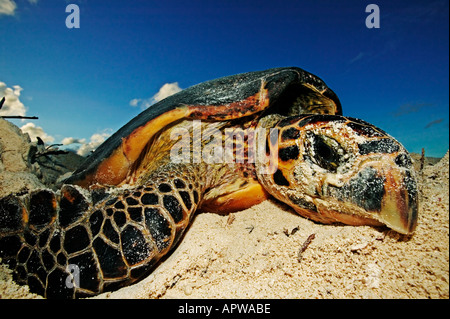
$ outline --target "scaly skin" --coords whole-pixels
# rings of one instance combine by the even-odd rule
[[[14,270],[15,278],[18,283],[29,285],[31,291],[49,298],[72,298],[90,296],[129,285],[146,276],[155,264],[176,245],[205,195],[218,186],[233,182],[237,178],[236,169],[224,164],[211,164],[199,163],[177,164],[170,162],[170,148],[174,145],[169,129],[157,139],[140,166],[129,179],[132,183],[115,188],[99,188],[88,191],[78,186],[64,184],[59,195],[50,190],[38,190],[20,196],[12,195],[0,199],[0,258]]]
[[[1,199],[0,212],[2,216],[0,246],[2,259],[14,269],[18,283],[29,284],[31,290],[46,297],[69,298],[93,295],[128,285],[148,274],[152,266],[176,244],[189,222],[201,199],[202,189],[199,184],[200,178],[194,175],[189,176],[183,173],[171,170],[170,174],[163,173],[154,176],[153,181],[137,187],[116,189],[109,194],[105,193],[105,198],[93,205],[92,196],[78,187],[64,186],[59,197],[47,190],[34,192],[21,198],[12,196]],[[78,287],[65,284],[67,280],[77,282],[69,277],[70,272],[79,277]],[[51,197],[56,205],[55,209],[42,210]],[[74,264],[80,272],[75,274],[72,268]],[[177,173],[177,179],[172,177]]]
[[[308,115],[288,117],[270,115],[258,121],[261,127],[278,129],[279,134],[272,140],[268,132],[264,143],[270,148],[254,163],[215,164],[197,163],[172,163],[169,150],[177,143],[169,136],[174,129],[192,127],[192,122],[185,121],[163,131],[141,157],[128,176],[124,185],[113,188],[100,188],[89,191],[73,185],[64,185],[59,195],[49,190],[39,190],[20,196],[11,195],[0,200],[0,257],[13,269],[17,282],[29,285],[31,290],[47,297],[69,298],[93,295],[131,284],[145,277],[156,263],[175,246],[198,208],[220,206],[218,210],[244,208],[264,199],[267,192],[290,205],[301,215],[323,223],[339,222],[352,225],[386,225],[402,233],[413,233],[417,218],[417,188],[409,155],[399,143],[382,131],[363,121],[340,116]],[[205,130],[217,129],[223,134],[226,127],[251,127],[256,121],[244,121],[203,124]],[[189,140],[191,160],[195,155],[194,138]],[[266,166],[276,161],[277,169],[271,173]],[[202,147],[206,146],[209,141],[202,141]]]

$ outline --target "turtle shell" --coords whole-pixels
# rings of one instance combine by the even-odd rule
[[[335,93],[318,77],[302,69],[294,67],[278,68],[229,76],[202,83],[188,88],[153,105],[138,115],[121,128],[101,145],[92,155],[88,157],[65,183],[76,184],[85,187],[95,184],[106,185],[118,185],[124,181],[130,169],[146,146],[158,132],[170,124],[183,119],[197,119],[211,121],[236,119],[246,116],[257,116],[262,114],[273,113],[292,115],[311,113],[342,114],[341,105]]]

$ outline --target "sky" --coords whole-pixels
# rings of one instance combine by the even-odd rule
[[[146,108],[168,95],[201,82],[228,75],[285,66],[300,67],[322,78],[340,98],[345,115],[363,119],[381,128],[397,139],[411,152],[420,153],[423,147],[428,156],[442,157],[449,147],[449,0],[341,0],[254,1],[238,0],[205,1],[139,0],[130,1],[72,0],[0,0],[0,96],[7,96],[0,115],[38,116],[39,120],[10,120],[34,137],[37,133],[47,144],[62,143],[81,154],[87,154],[113,133]],[[369,15],[377,13],[366,9],[370,3],[379,7],[379,28],[367,28],[366,21]],[[69,4],[76,4],[79,9],[79,28],[67,28],[76,24]]]

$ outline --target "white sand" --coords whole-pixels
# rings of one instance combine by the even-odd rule
[[[449,298],[449,163],[448,154],[436,165],[427,167],[420,178],[421,198],[418,227],[413,237],[403,236],[385,228],[320,225],[297,215],[288,207],[271,200],[266,201],[247,210],[232,214],[233,217],[204,213],[197,215],[183,240],[176,250],[145,279],[137,284],[97,296],[96,298]],[[16,285],[11,279],[10,271],[2,266],[0,270],[0,298],[32,298],[37,296],[27,292],[27,288]],[[298,261],[298,252],[311,233],[315,236]]]

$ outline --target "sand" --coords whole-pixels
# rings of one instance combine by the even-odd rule
[[[175,251],[166,259],[145,279],[134,285],[99,295],[94,298],[317,298],[449,298],[449,153],[438,164],[426,166],[419,176],[421,201],[418,226],[413,236],[404,236],[386,228],[320,225],[297,215],[290,208],[273,200],[269,200],[243,211],[224,216],[208,213],[198,214]],[[18,286],[12,280],[11,272],[5,267],[0,266],[0,298],[35,298],[39,296],[29,293],[26,286]],[[304,245],[309,237],[311,243]]]

